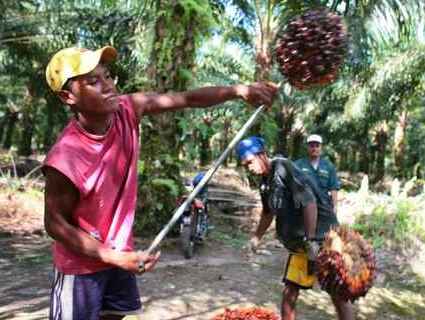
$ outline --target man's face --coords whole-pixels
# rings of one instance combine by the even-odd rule
[[[308,154],[310,158],[316,158],[320,156],[321,154],[321,144],[317,142],[311,142],[309,143],[308,144]]]
[[[70,83],[70,90],[75,98],[75,103],[72,107],[78,112],[96,115],[103,115],[112,113],[118,110],[118,106],[119,104],[117,91],[109,70],[104,65],[99,64],[94,70],[87,74],[76,77]]]
[[[269,170],[269,166],[268,159],[264,152],[259,154],[251,155],[247,156],[244,160],[241,161],[241,164],[251,173],[255,175],[265,175],[267,174]]]

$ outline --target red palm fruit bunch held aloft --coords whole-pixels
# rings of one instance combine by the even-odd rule
[[[237,308],[232,310],[230,309],[225,309],[224,313],[215,316],[212,320],[279,320],[279,317],[273,312],[264,308],[254,307],[249,308]]]
[[[292,20],[288,24],[278,37],[275,55],[280,68],[281,73],[287,78],[290,84],[301,90],[310,88],[314,86],[327,84],[332,82],[336,79],[339,67],[342,63],[348,47],[348,40],[347,31],[341,17],[323,8],[308,11]]]
[[[316,260],[318,280],[323,290],[336,295],[347,301],[353,301],[360,297],[365,295],[371,287],[375,278],[376,264],[372,246],[357,232],[346,226],[340,226],[328,232],[322,247]]]

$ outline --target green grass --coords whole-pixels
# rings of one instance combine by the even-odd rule
[[[359,214],[356,219],[355,223],[353,227],[369,240],[371,240],[375,248],[380,248],[388,242],[399,245],[410,245],[412,238],[418,238],[425,242],[425,227],[421,210],[423,211],[422,202],[417,203],[408,198],[405,198],[400,200],[396,199],[388,203],[380,204],[374,208],[370,214]]]
[[[249,238],[249,235],[239,230],[234,230],[227,232],[215,229],[211,232],[210,236],[214,239],[226,245],[228,245],[238,249],[242,249],[247,243]]]

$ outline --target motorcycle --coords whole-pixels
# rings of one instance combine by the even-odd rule
[[[206,188],[200,192],[198,197],[193,200],[184,211],[180,220],[180,243],[183,254],[186,259],[192,258],[195,250],[195,245],[201,245],[205,239],[208,231],[208,223],[209,221],[207,203],[207,191]],[[195,177],[193,185],[196,186],[196,181],[200,182],[201,176],[198,181]],[[182,203],[185,199],[181,199]]]

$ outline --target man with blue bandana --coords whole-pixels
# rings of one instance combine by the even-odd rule
[[[282,320],[295,320],[295,308],[300,289],[310,289],[317,279],[314,273],[314,262],[319,251],[320,243],[331,226],[339,224],[328,197],[326,197],[314,181],[295,166],[293,162],[281,156],[270,159],[266,153],[264,139],[254,136],[243,140],[236,146],[236,153],[242,164],[250,173],[262,177],[260,185],[260,192],[263,209],[260,220],[254,235],[250,241],[250,247],[255,250],[264,234],[272,222],[276,218],[276,232],[279,239],[290,252],[285,266],[283,279],[284,287],[282,296],[281,313]],[[340,320],[350,320],[354,319],[351,302],[347,302],[336,296],[331,296],[334,305]]]

